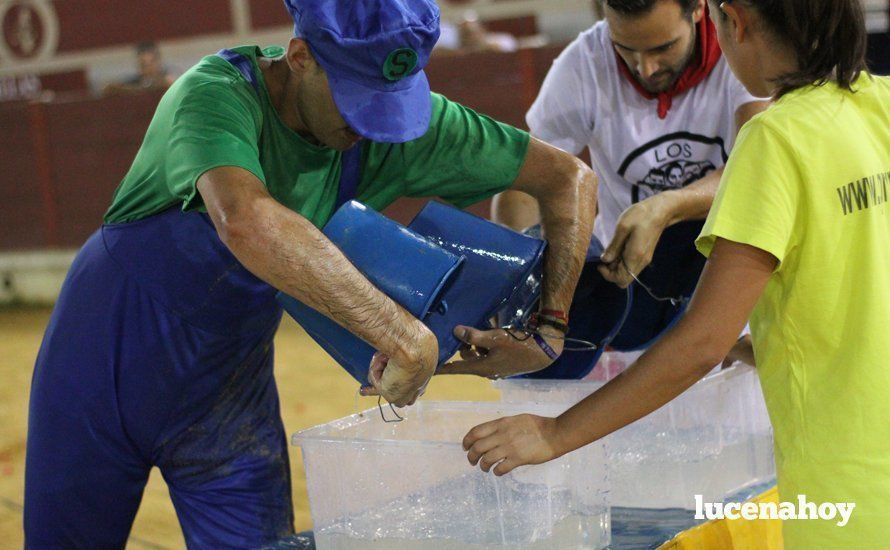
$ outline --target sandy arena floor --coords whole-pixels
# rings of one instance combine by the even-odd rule
[[[0,309],[0,444],[0,539],[6,548],[21,548],[23,543],[22,518],[24,468],[28,398],[33,365],[50,312],[46,309],[18,309]],[[281,398],[283,421],[288,434],[356,412],[355,403],[356,385],[296,324],[286,317],[276,338],[276,376]],[[153,470],[131,534],[129,548],[185,548],[179,526],[163,480],[158,471]],[[486,380],[462,376],[435,378],[427,390],[426,399],[494,400],[499,396]],[[310,529],[311,523],[301,454],[298,448],[291,448],[291,465],[293,477],[293,491],[297,530]],[[364,398],[359,401],[359,411],[376,405],[376,399]]]

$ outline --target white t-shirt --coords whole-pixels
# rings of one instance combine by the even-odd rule
[[[756,100],[732,74],[723,56],[704,80],[692,89],[673,97],[672,106],[664,120],[657,116],[657,99],[645,99],[619,71],[607,24],[603,21],[579,35],[555,60],[526,119],[532,135],[577,156],[587,145],[599,182],[599,212],[595,222],[594,233],[606,247],[611,241],[618,218],[630,205],[663,190],[685,186],[724,165],[736,135],[735,112],[742,105]]]

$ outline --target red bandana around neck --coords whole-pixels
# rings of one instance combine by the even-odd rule
[[[720,58],[721,52],[717,39],[715,27],[710,19],[706,8],[705,12],[701,20],[697,25],[698,52],[695,59],[689,64],[670,90],[656,94],[647,91],[637,80],[621,56],[615,51],[617,64],[621,73],[645,99],[658,99],[658,115],[660,119],[665,119],[671,107],[673,96],[678,95],[694,87],[708,76]]]

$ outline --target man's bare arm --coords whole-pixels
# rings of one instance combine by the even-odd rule
[[[532,196],[540,206],[544,235],[548,240],[548,251],[545,259],[543,288],[541,304],[543,308],[568,312],[591,238],[596,196],[596,179],[591,170],[580,160],[539,140],[532,138],[526,158],[512,188]],[[536,371],[546,367],[553,361],[533,339],[518,339],[508,336],[504,330],[479,331],[471,327],[457,326],[454,334],[467,345],[482,351],[481,355],[462,354],[463,360],[447,364],[441,370],[441,374],[472,374],[495,378]],[[551,348],[558,354],[563,348],[562,333],[556,328],[544,326],[539,329]]]
[[[526,159],[511,189],[526,194],[538,204],[544,236],[548,241],[548,251],[544,268],[542,308],[568,312],[584,261],[591,236],[596,203],[597,181],[591,169],[578,158],[532,137]]]
[[[664,192],[654,196],[648,200],[663,200],[662,213],[666,227],[681,221],[688,220],[704,219],[707,215],[715,197],[724,170],[723,167],[711,172],[699,180],[683,188]],[[744,104],[738,108],[735,115],[736,133],[754,116],[769,107],[769,101],[757,101]]]
[[[605,248],[602,258],[604,263],[599,269],[603,277],[622,287],[628,286],[633,280],[633,274],[638,275],[649,265],[660,237],[666,228],[681,221],[703,219],[707,216],[717,192],[724,169],[720,167],[685,187],[661,192],[631,206],[622,213],[617,222],[612,240]],[[736,132],[752,117],[766,108],[769,102],[750,102],[738,108],[736,114]]]
[[[721,167],[695,182],[683,188],[662,193],[651,198],[662,197],[665,203],[664,212],[666,226],[685,220],[703,219],[707,216],[716,194],[724,169]],[[769,101],[756,101],[741,105],[735,113],[736,133],[755,115],[765,110],[769,105]]]
[[[437,362],[438,349],[435,337],[426,326],[372,285],[326,237],[305,218],[283,206],[270,196],[261,182],[251,172],[235,167],[222,167],[208,171],[199,178],[197,187],[221,239],[244,266],[259,278],[324,314],[386,355],[392,364],[400,367],[404,376],[392,379],[383,396],[400,405],[413,401],[415,390],[419,389],[433,373]]]

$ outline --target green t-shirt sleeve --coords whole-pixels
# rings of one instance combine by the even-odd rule
[[[752,246],[768,252],[782,262],[796,242],[795,224],[801,205],[801,178],[796,154],[785,139],[761,120],[754,119],[744,127],[724,171],[718,192],[701,234],[695,244],[705,257],[710,254],[717,237]]]
[[[438,94],[432,94],[432,116],[429,129],[421,138],[399,145],[373,144],[369,151],[370,157],[364,166],[375,184],[402,184],[401,195],[412,197],[439,197],[461,208],[487,198],[509,187],[515,180],[524,161],[529,141],[528,133],[479,114]]]
[[[245,82],[233,78],[229,81],[222,79],[201,82],[186,90],[174,114],[169,136],[169,151],[165,166],[167,183],[173,196],[183,201],[183,211],[203,206],[196,188],[197,179],[206,171],[223,166],[233,166],[242,168],[252,173],[265,184],[265,177],[260,163],[258,145],[262,124],[262,115],[251,87]]]

